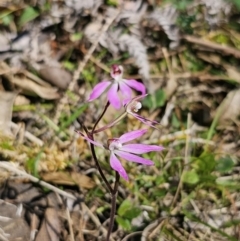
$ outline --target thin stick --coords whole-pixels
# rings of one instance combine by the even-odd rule
[[[185,171],[190,168],[188,168],[189,160],[188,158],[189,154],[189,144],[190,140],[189,135],[190,137],[191,131],[188,136],[187,134],[186,142],[185,153],[185,157],[184,161],[185,160],[183,171],[180,178],[176,193],[175,194],[175,195],[171,204],[171,207],[172,209],[175,204],[175,202],[176,202],[180,192],[183,186],[183,175],[184,171]],[[188,113],[187,124],[187,129],[190,129],[191,115],[192,114]]]
[[[47,188],[61,195],[71,199],[76,200],[77,198],[71,194],[64,191],[50,184],[35,177],[25,172],[18,169],[12,165],[8,162],[2,161],[0,161],[0,168],[3,168],[20,176],[22,176],[29,179],[31,181]]]
[[[42,145],[44,144],[42,140],[38,138],[29,132],[28,131],[24,131],[24,136],[31,141],[40,146],[44,146]],[[11,127],[15,130],[19,129],[18,128],[18,125],[13,122],[11,122]]]
[[[159,222],[159,220],[155,220],[154,222],[150,224],[143,230],[142,234],[141,241],[145,241],[148,240],[147,237],[148,239],[148,235],[149,231],[158,226]]]
[[[126,241],[131,237],[133,237],[137,235],[142,234],[142,231],[136,231],[136,232],[128,234],[128,235],[124,237],[125,238],[120,241]]]
[[[93,214],[89,208],[84,204],[86,203],[81,202],[81,206],[84,212],[85,211],[86,211],[90,217],[91,219],[95,224],[102,232],[104,235],[105,236],[107,235],[107,231],[106,230],[102,225],[97,217],[94,215]],[[115,241],[111,238],[110,239],[111,241]]]
[[[237,58],[240,58],[240,51],[238,49],[227,46],[222,45],[206,40],[202,38],[197,37],[188,35],[184,35],[183,38],[184,39],[189,42],[194,43],[216,50],[218,50],[226,54],[232,55]]]
[[[185,155],[185,163],[184,163],[185,165],[184,166],[187,171],[189,169],[189,165],[188,167],[190,161],[189,159],[189,155],[191,150],[190,149],[191,136],[191,132],[187,135],[186,136],[186,140]],[[191,129],[191,113],[188,113],[187,118],[187,129]]]
[[[66,213],[69,227],[70,235],[70,239],[71,241],[75,241],[74,236],[73,230],[71,217],[70,216],[70,212],[68,207],[66,207]]]
[[[162,50],[164,57],[166,61],[167,66],[170,78],[171,77],[174,75],[172,69],[170,62],[169,56],[168,52],[166,48],[162,48]]]

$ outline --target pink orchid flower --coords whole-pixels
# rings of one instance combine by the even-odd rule
[[[154,165],[153,161],[144,158],[136,155],[134,154],[140,154],[147,153],[153,151],[161,151],[164,149],[162,146],[142,144],[124,144],[140,137],[148,131],[144,129],[142,130],[138,130],[129,132],[124,134],[118,138],[109,139],[108,142],[108,146],[106,147],[99,143],[92,140],[80,132],[77,131],[82,137],[91,143],[95,145],[109,150],[110,152],[110,164],[113,169],[119,173],[121,177],[122,177],[126,180],[128,180],[128,176],[117,156],[127,160],[127,161],[139,163],[145,165]]]
[[[93,89],[88,100],[89,101],[95,100],[96,99],[101,95],[108,89],[108,91],[107,96],[108,100],[113,107],[117,109],[121,108],[121,103],[120,98],[118,94],[118,92],[120,92],[124,98],[131,98],[132,92],[131,88],[141,92],[142,94],[146,94],[146,89],[144,85],[141,83],[133,79],[124,79],[122,78],[123,74],[123,67],[120,65],[113,65],[111,69],[111,76],[113,79],[113,81],[103,81],[96,85]]]
[[[142,95],[138,96],[137,96],[131,99],[124,100],[123,105],[125,107],[126,113],[127,113],[133,116],[145,124],[154,128],[157,129],[156,125],[160,125],[161,124],[156,121],[152,121],[136,113],[142,108],[142,103],[138,100],[140,100],[147,96],[147,94]]]

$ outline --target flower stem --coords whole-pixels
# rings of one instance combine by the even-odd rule
[[[93,158],[95,162],[97,168],[101,176],[107,187],[108,191],[112,194],[114,190],[113,189],[110,184],[107,180],[102,170],[97,158],[95,151],[94,145],[91,143],[90,142],[90,147]],[[88,130],[84,124],[79,120],[80,123],[82,127],[86,133],[88,137],[89,138],[94,141],[93,133],[88,131]]]
[[[115,214],[116,210],[116,203],[118,191],[119,182],[120,176],[118,172],[115,172],[116,176],[116,178],[113,191],[111,194],[111,208],[110,219],[109,224],[108,231],[106,239],[106,241],[109,241],[110,237],[110,236],[112,232],[114,221]]]
[[[102,170],[97,158],[95,151],[94,145],[91,142],[90,146],[93,158],[94,158],[96,165],[100,174],[106,185],[108,189],[111,194],[113,193],[113,190],[110,184],[107,180]],[[95,130],[97,125],[100,121],[106,112],[110,104],[108,101],[107,104],[106,104],[104,109],[102,113],[97,120],[93,127],[92,131],[89,133],[88,131],[88,137],[92,139],[93,141],[94,139],[94,130]]]
[[[107,188],[111,195],[111,209],[110,218],[107,236],[105,241],[109,241],[112,231],[114,223],[114,219],[116,210],[116,203],[118,191],[120,176],[118,172],[115,172],[115,175],[116,179],[114,184],[114,188],[112,188],[110,184],[106,178],[98,161],[95,151],[94,145],[90,142],[90,147],[92,155],[98,170],[101,176],[107,187]],[[105,126],[95,131],[96,127],[106,112],[110,104],[108,101],[103,111],[99,118],[98,118],[91,131],[88,131],[88,130],[84,124],[80,122],[81,125],[84,130],[89,138],[93,141],[94,141],[94,134],[98,133],[111,127],[114,125],[127,115],[127,113],[125,112],[112,122]]]
[[[97,168],[99,172],[107,187],[108,191],[112,194],[114,190],[113,190],[111,186],[107,180],[103,172],[96,156],[94,145],[91,143],[90,142],[90,146],[93,158],[94,158]],[[92,138],[90,134],[89,138],[91,137],[92,140],[94,140],[93,135]]]
[[[127,112],[125,112],[122,114],[117,118],[113,121],[106,125],[105,126],[93,131],[94,134],[98,133],[107,129],[115,125],[116,124],[127,115]]]
[[[93,134],[95,129],[96,129],[97,124],[98,124],[106,112],[110,104],[108,100],[107,104],[106,104],[104,109],[102,113],[94,125],[94,126],[91,132]]]

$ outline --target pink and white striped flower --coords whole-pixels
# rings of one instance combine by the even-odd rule
[[[161,146],[156,145],[138,144],[125,144],[135,139],[140,137],[148,131],[145,129],[142,130],[138,130],[129,132],[124,134],[118,138],[109,139],[108,141],[108,145],[104,146],[101,144],[92,140],[80,132],[78,132],[82,137],[91,143],[95,145],[109,150],[110,152],[110,164],[113,169],[119,173],[121,177],[122,177],[126,180],[128,180],[128,176],[118,157],[120,157],[128,161],[133,162],[139,163],[145,165],[154,165],[154,162],[148,159],[141,157],[135,154],[140,154],[147,153],[153,151],[162,151],[164,148]]]
[[[107,96],[108,100],[113,107],[117,109],[121,108],[121,101],[118,92],[120,92],[123,97],[128,99],[131,98],[132,94],[132,89],[139,91],[143,94],[145,94],[146,90],[145,86],[141,83],[133,79],[124,79],[122,78],[123,74],[123,67],[120,65],[113,65],[111,69],[111,77],[114,79],[111,81],[103,81],[96,85],[93,89],[88,100],[88,101],[92,101],[96,99],[103,94],[106,90],[108,91]]]

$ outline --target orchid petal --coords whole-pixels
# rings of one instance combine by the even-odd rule
[[[139,101],[143,99],[147,96],[149,95],[147,94],[142,94],[144,95],[139,95],[133,98],[132,97],[132,101]]]
[[[120,174],[120,176],[121,176],[126,180],[128,180],[128,176],[125,170],[119,160],[113,152],[111,152],[110,160],[110,164],[112,168]]]
[[[92,91],[88,100],[89,101],[95,100],[97,98],[104,92],[111,83],[110,81],[104,81],[102,82],[101,82],[94,87]]]
[[[92,140],[88,137],[83,134],[83,133],[79,131],[74,131],[81,135],[81,137],[82,137],[89,142],[99,147],[103,148],[105,147],[101,144],[97,142]]]
[[[124,97],[127,98],[131,98],[132,92],[131,88],[125,83],[123,81],[119,83],[120,90]]]
[[[121,107],[121,103],[117,92],[118,90],[118,85],[116,82],[115,85],[114,83],[110,89],[109,88],[108,95],[108,99],[111,104],[111,106],[112,104],[114,108],[119,109]]]
[[[140,144],[128,144],[123,146],[122,146],[120,150],[123,151],[132,153],[137,154],[141,154],[153,151],[162,151],[164,148],[161,146],[154,145]]]
[[[135,139],[140,137],[147,132],[147,129],[144,129],[140,130],[132,131],[122,135],[122,136],[119,137],[119,141],[122,143],[128,142]]]
[[[143,158],[133,154],[129,153],[119,150],[114,150],[114,153],[119,156],[127,160],[127,161],[134,162],[146,165],[154,165],[154,162],[148,159]]]
[[[158,130],[159,130],[156,126],[156,125],[160,125],[161,124],[156,121],[152,121],[135,113],[131,112],[132,113],[128,113],[132,115],[139,120],[145,124],[154,128]]]
[[[136,90],[141,92],[143,96],[144,95],[146,94],[146,87],[144,86],[145,85],[133,79],[129,79],[125,80],[124,78],[124,81],[127,85]]]
[[[133,98],[125,98],[127,99],[123,99],[122,104],[125,108],[126,108],[126,107],[128,104],[132,99]]]

